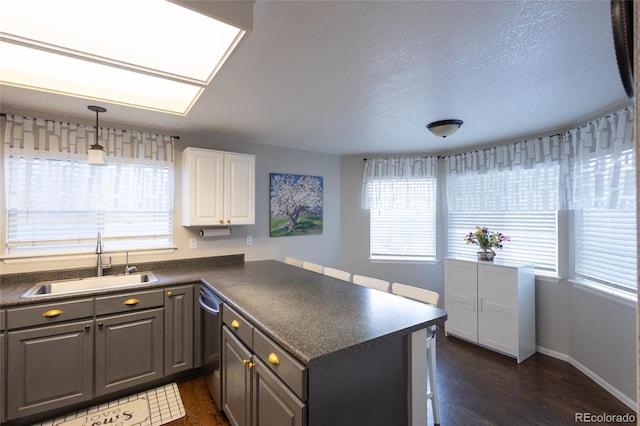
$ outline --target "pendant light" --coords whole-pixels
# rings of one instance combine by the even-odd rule
[[[94,165],[107,165],[106,153],[103,147],[99,144],[98,139],[99,128],[98,121],[98,116],[100,112],[107,112],[106,108],[98,106],[88,106],[88,109],[96,113],[95,138],[95,143],[89,147],[88,154],[87,163]]]
[[[463,122],[462,120],[454,119],[448,119],[446,120],[436,121],[428,124],[426,128],[436,136],[445,138],[453,134],[462,126]]]

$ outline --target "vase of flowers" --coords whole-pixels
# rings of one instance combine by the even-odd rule
[[[477,252],[477,259],[484,261],[492,261],[496,253],[493,248],[502,249],[504,241],[510,241],[510,237],[496,231],[491,231],[486,227],[477,227],[476,232],[469,232],[465,237],[466,244],[477,244],[481,250]]]

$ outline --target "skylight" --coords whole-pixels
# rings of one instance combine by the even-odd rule
[[[0,22],[0,83],[15,86],[129,105],[149,109],[185,115],[243,36],[245,31],[167,1],[159,0],[116,0],[104,1],[82,0],[3,0]]]

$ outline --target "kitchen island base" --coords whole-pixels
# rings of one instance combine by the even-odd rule
[[[322,425],[342,426],[399,425],[426,425],[426,330],[422,329],[408,335],[399,335],[386,338],[382,341],[369,342],[356,350],[342,354],[308,369],[309,396],[307,404],[309,426]]]

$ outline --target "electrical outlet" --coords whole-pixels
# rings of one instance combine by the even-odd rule
[[[246,245],[248,246],[252,246],[253,244],[253,237],[251,235],[247,235],[249,236],[246,236]]]
[[[192,249],[196,249],[197,247],[197,238],[190,238],[189,241],[189,248]]]

